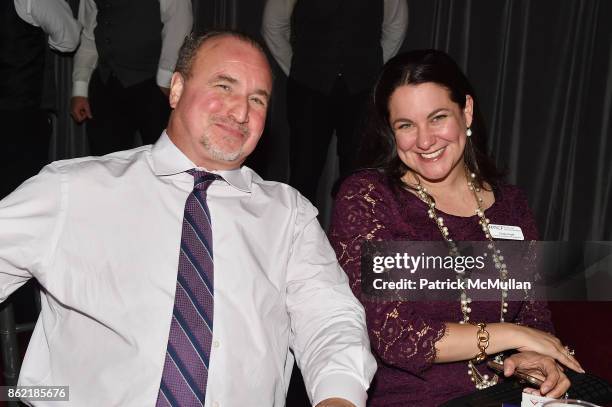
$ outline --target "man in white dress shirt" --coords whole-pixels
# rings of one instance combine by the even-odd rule
[[[54,402],[53,406],[153,406],[158,400],[174,303],[184,205],[194,186],[194,177],[185,171],[196,168],[219,175],[205,193],[212,224],[214,263],[214,325],[204,406],[284,406],[294,354],[303,373],[311,402],[319,406],[365,406],[366,390],[377,366],[369,350],[363,309],[352,294],[316,216],[316,209],[294,189],[281,183],[265,181],[242,163],[255,147],[263,131],[272,84],[269,64],[259,45],[241,34],[217,32],[186,40],[171,81],[170,102],[173,110],[166,130],[155,144],[100,157],[81,158],[52,163],[0,202],[0,300],[33,277],[43,286],[42,310],[27,351],[19,381],[21,385],[70,386],[70,402]]]

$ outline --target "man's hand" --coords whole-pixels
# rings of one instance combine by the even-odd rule
[[[73,118],[77,123],[81,123],[87,119],[91,119],[92,117],[90,106],[87,97],[75,96],[71,98],[71,114]]]
[[[504,360],[504,376],[509,377],[517,370],[521,372],[538,378],[544,380],[539,390],[531,389],[528,393],[554,398],[560,398],[569,388],[571,383],[564,373],[562,369],[552,357],[543,355],[535,352],[527,351],[517,353],[509,357]]]
[[[322,401],[315,406],[318,407],[355,407],[355,405],[349,401],[345,399],[339,398],[330,398]]]

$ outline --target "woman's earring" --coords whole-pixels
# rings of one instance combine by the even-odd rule
[[[467,137],[471,137],[472,135],[472,130],[468,127],[466,131],[466,133]]]

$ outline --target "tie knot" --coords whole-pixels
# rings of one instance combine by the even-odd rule
[[[201,170],[192,169],[187,171],[190,174],[194,177],[194,189],[202,190],[206,190],[210,185],[214,181],[222,178],[221,176]]]

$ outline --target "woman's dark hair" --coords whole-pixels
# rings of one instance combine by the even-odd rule
[[[484,181],[492,186],[496,185],[502,175],[487,153],[486,133],[473,89],[466,77],[451,57],[441,51],[430,49],[412,51],[398,55],[387,62],[380,73],[372,92],[358,164],[358,168],[375,168],[383,171],[398,187],[406,187],[401,178],[409,168],[398,158],[394,132],[389,123],[389,103],[392,93],[401,85],[416,85],[426,83],[435,83],[449,90],[450,99],[464,109],[466,102],[466,95],[470,95],[474,101],[472,125],[472,135],[466,142],[463,158],[468,170],[476,174],[475,184],[483,188]]]

